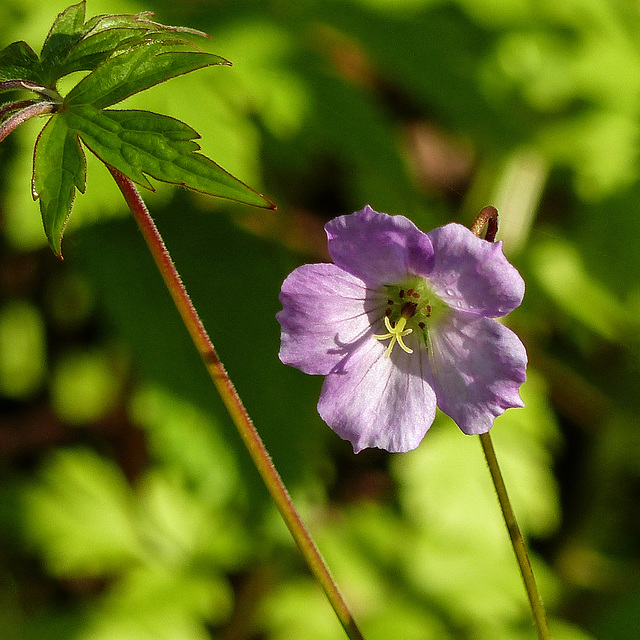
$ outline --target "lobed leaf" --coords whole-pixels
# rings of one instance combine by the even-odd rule
[[[182,122],[170,117],[144,111],[128,110],[119,111],[113,110],[102,111],[91,105],[77,105],[62,114],[68,126],[96,156],[142,186],[153,189],[146,175],[165,182],[181,185],[199,192],[260,207],[273,207],[269,201],[246,185],[232,176],[210,159],[199,153],[200,147],[194,140],[200,137],[196,131]]]
[[[86,182],[86,167],[85,158],[75,132],[69,128],[65,118],[55,114],[48,122],[38,137],[34,157],[33,186],[34,199],[39,199],[40,208],[45,232],[52,248],[56,255],[61,256],[61,245],[62,237],[73,203],[76,188],[84,193]]]
[[[0,90],[28,89],[42,95],[47,101],[19,101],[0,107],[0,118],[5,118],[1,138],[18,125],[16,111],[27,106],[30,110],[25,117],[56,111],[37,138],[33,164],[33,196],[39,203],[46,235],[55,253],[60,256],[62,236],[73,204],[76,189],[85,191],[86,165],[81,141],[103,161],[146,188],[152,189],[148,176],[215,196],[261,207],[275,207],[268,200],[232,176],[213,161],[199,153],[198,134],[185,124],[172,118],[142,111],[102,111],[107,107],[163,81],[207,66],[231,64],[223,58],[204,52],[182,39],[182,33],[207,35],[190,29],[159,24],[148,19],[154,15],[146,11],[137,15],[109,14],[96,16],[85,22],[85,0],[67,8],[58,15],[43,45],[40,57],[24,42],[16,42],[0,51]],[[56,89],[56,80],[67,74],[81,70],[91,71],[62,99]]]
[[[176,76],[181,75],[207,66],[231,63],[218,56],[204,52],[167,50],[167,44],[163,42],[145,42],[105,61],[75,86],[67,95],[66,103],[69,107],[90,104],[97,108],[103,108],[118,102],[133,94]]]
[[[70,52],[64,66],[65,74],[77,71],[94,69],[102,62],[107,59],[119,48],[141,44],[144,38],[148,36],[148,30],[142,26],[138,27],[132,26],[128,27],[114,28],[96,32],[82,39]]]
[[[84,1],[70,6],[58,15],[43,45],[40,55],[43,73],[51,85],[64,73],[64,62],[72,49],[85,35],[87,31],[84,23],[85,15],[85,5]]]
[[[186,28],[168,26],[153,22],[148,19],[154,15],[150,12],[143,12],[135,15],[127,14],[103,14],[90,19],[84,25],[85,36],[75,45],[70,50],[60,71],[62,75],[81,70],[91,70],[121,48],[126,47],[132,47],[157,38],[162,38],[169,41],[184,32],[205,36],[206,34]]]
[[[0,82],[15,80],[20,80],[29,81],[38,84],[42,84],[42,79],[39,59],[37,55],[25,41],[18,41],[9,45],[0,51]]]

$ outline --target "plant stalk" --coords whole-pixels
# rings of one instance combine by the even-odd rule
[[[59,105],[55,103],[46,101],[19,101],[3,108],[2,115],[9,113],[14,110],[14,107],[19,109],[3,122],[0,126],[0,142],[21,124],[22,124],[32,117],[54,113]]]
[[[108,167],[122,193],[141,231],[149,249],[187,329],[227,409],[284,521],[315,577],[320,583],[348,637],[352,640],[364,640],[326,564],[293,504],[289,494],[219,357],[203,325],[151,216],[134,183],[113,167]]]
[[[535,579],[523,537],[513,511],[489,432],[480,435],[480,439],[511,542],[522,577],[532,613],[539,640],[552,640],[545,612]],[[498,210],[492,206],[486,206],[480,211],[471,227],[472,232],[479,237],[484,227],[488,226],[485,238],[488,242],[494,242],[498,229]]]
[[[545,612],[528,555],[525,543],[510,502],[502,474],[497,460],[490,433],[480,434],[480,439],[509,535],[525,586],[539,640],[552,640]]]

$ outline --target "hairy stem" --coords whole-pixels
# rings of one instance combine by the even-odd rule
[[[490,433],[480,434],[480,439],[511,542],[522,577],[530,605],[539,640],[552,640],[545,612],[528,555],[525,543],[510,502],[504,481],[495,452]],[[485,239],[489,242],[494,242],[498,229],[498,210],[492,206],[486,206],[480,211],[471,227],[472,232],[479,237],[486,223],[487,229]]]
[[[256,429],[221,362],[188,294],[160,235],[137,189],[132,181],[114,168],[109,168],[136,220],[156,264],[198,351],[260,474],[292,535],[315,577],[321,584],[348,637],[352,640],[362,640],[362,636],[348,608],[320,553],[293,504],[289,494],[280,477]]]
[[[0,127],[0,142],[16,128],[31,118],[39,115],[52,114],[58,107],[57,103],[45,101],[23,101],[16,103],[19,107],[23,107],[23,105],[27,105],[22,108],[5,120]],[[5,108],[3,113],[8,113],[13,109]]]

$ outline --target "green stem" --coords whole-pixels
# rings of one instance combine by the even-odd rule
[[[489,432],[480,435],[480,439],[508,531],[525,586],[538,636],[540,640],[550,640],[551,636],[548,625],[544,608],[539,593],[524,541],[510,502]]]
[[[510,502],[489,432],[480,435],[480,439],[510,538],[525,586],[538,636],[540,640],[550,640],[551,637],[545,612],[539,593],[524,541]],[[489,242],[494,242],[498,229],[498,210],[493,206],[489,205],[484,207],[478,214],[470,229],[478,238],[486,224],[487,228],[485,240]]]
[[[147,245],[196,347],[259,472],[279,510],[290,532],[314,575],[323,588],[348,637],[352,640],[364,640],[328,568],[296,509],[264,445],[215,350],[144,202],[132,181],[114,168],[109,167],[143,235]]]

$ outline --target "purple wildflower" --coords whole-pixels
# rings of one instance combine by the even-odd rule
[[[277,316],[282,328],[280,359],[308,374],[326,376],[318,405],[320,416],[335,432],[352,443],[355,452],[374,446],[394,453],[416,449],[435,417],[436,405],[468,435],[488,432],[495,418],[510,407],[523,407],[518,388],[524,382],[527,359],[524,345],[512,331],[493,319],[507,314],[522,302],[525,282],[503,254],[501,242],[491,243],[475,236],[468,228],[454,222],[424,234],[408,218],[379,213],[367,206],[361,211],[333,219],[325,227],[333,264],[307,264],[296,269],[283,282],[280,298],[284,308]]]

